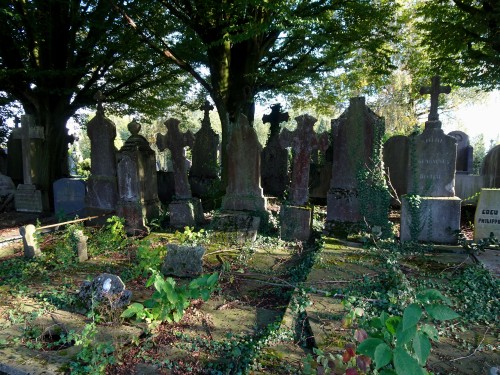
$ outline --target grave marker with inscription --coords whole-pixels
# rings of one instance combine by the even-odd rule
[[[85,204],[86,184],[83,180],[71,178],[63,178],[53,182],[54,200],[54,210],[56,214],[61,213],[65,215],[69,215],[72,218],[76,216],[83,217],[85,214]]]
[[[491,232],[496,238],[500,238],[500,189],[481,189],[481,192],[475,214],[474,227],[474,241],[478,241],[488,237],[490,237]]]
[[[461,199],[455,196],[455,165],[457,152],[456,139],[443,133],[439,119],[437,108],[439,94],[451,92],[450,86],[440,86],[440,80],[437,76],[432,78],[432,86],[421,88],[421,94],[431,93],[431,109],[423,133],[419,135],[410,137],[410,150],[408,178],[408,196],[403,197],[401,216],[401,241],[428,241],[438,243],[457,243],[456,233],[460,228],[460,221]],[[413,196],[420,196],[420,206],[415,206],[415,201],[409,198]]]

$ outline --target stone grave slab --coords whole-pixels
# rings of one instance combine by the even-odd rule
[[[31,184],[19,184],[14,197],[16,210],[20,212],[38,212],[38,213],[43,211],[41,191],[36,189],[36,186]]]
[[[402,202],[401,219],[401,231],[400,235],[401,241],[408,241],[412,240],[430,242],[442,244],[457,244],[457,239],[455,232],[460,229],[461,200],[457,197],[420,197],[421,202],[418,210],[413,210],[407,196],[403,196]],[[412,238],[412,225],[418,233],[417,238]]]
[[[256,239],[261,220],[259,216],[255,216],[241,211],[222,211],[213,219],[212,228],[217,231],[219,236],[225,237],[228,241],[236,243],[254,242]]]
[[[310,237],[312,230],[312,219],[313,209],[308,207],[298,206],[282,205],[280,212],[280,237],[285,240],[291,241],[296,240],[303,241],[307,241]]]
[[[490,150],[489,150],[483,161],[481,170],[481,174],[484,179],[484,188],[500,188],[500,145],[497,145]]]
[[[170,203],[168,207],[169,212],[170,216],[170,225],[177,228],[182,228],[186,226],[194,226],[203,223],[204,220],[203,209],[200,199],[196,198],[191,198],[189,199],[179,200],[175,200]]]
[[[189,277],[195,277],[201,275],[203,271],[203,263],[202,259],[205,252],[205,248],[201,246],[185,246],[174,244],[167,244],[167,253],[161,268],[162,274],[166,276]]]
[[[407,176],[409,165],[409,140],[407,136],[397,135],[390,138],[384,143],[383,150],[383,159],[385,171],[390,184],[395,191],[399,199],[403,195],[407,193],[407,187],[408,181]],[[391,204],[396,205],[397,201],[393,199]]]
[[[76,216],[81,217],[85,217],[85,206],[86,184],[83,180],[71,178],[63,178],[53,182],[54,200],[54,210],[56,214],[62,213],[66,216],[70,216],[72,218]]]
[[[474,223],[474,241],[478,241],[485,238],[489,237],[491,232],[495,237],[500,239],[500,189],[481,189],[479,200],[476,209]]]

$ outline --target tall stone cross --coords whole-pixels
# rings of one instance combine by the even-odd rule
[[[427,94],[431,94],[431,104],[430,111],[428,117],[429,122],[439,121],[438,108],[438,103],[439,95],[443,93],[448,95],[451,91],[451,86],[440,86],[440,76],[432,76],[431,86],[421,87],[420,92],[421,95]]]
[[[204,104],[200,109],[200,110],[204,111],[204,117],[202,123],[202,127],[206,122],[209,126],[210,125],[209,114],[210,111],[214,109],[214,106],[210,104],[210,103],[207,99]]]
[[[94,96],[93,98],[96,100],[97,104],[97,112],[103,114],[104,114],[103,102],[105,98],[106,98],[102,92],[103,91],[98,90]]]
[[[292,179],[290,191],[291,203],[295,205],[303,205],[308,202],[309,180],[309,174],[311,155],[312,151],[318,149],[324,152],[328,147],[329,141],[327,131],[318,136],[313,130],[313,126],[317,119],[307,114],[295,118],[298,127],[292,132],[284,128],[280,135],[280,143],[282,147],[291,147],[293,151]]]
[[[23,171],[23,178],[24,184],[30,185],[32,184],[31,165],[31,139],[44,139],[44,128],[40,126],[35,126],[33,116],[29,115],[23,115],[21,118],[21,129],[19,138],[21,138],[22,151]]]
[[[270,123],[270,132],[268,138],[269,139],[275,135],[279,134],[280,130],[280,126],[279,126],[281,122],[285,122],[289,120],[289,116],[288,112],[281,112],[281,104],[278,103],[271,106],[271,113],[263,115],[262,119],[263,123]]]
[[[161,152],[167,148],[171,151],[174,172],[175,190],[176,199],[191,199],[192,197],[191,191],[188,179],[188,175],[186,165],[186,158],[184,154],[184,147],[188,146],[192,148],[194,143],[194,135],[189,131],[184,133],[180,132],[179,127],[180,121],[174,118],[170,118],[165,123],[167,130],[167,134],[163,135],[157,132],[156,139],[156,145]]]

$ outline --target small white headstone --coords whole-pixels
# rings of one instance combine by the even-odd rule
[[[489,237],[492,232],[496,238],[500,238],[500,189],[481,189],[481,192],[475,215],[474,226],[474,241],[478,241],[485,238]]]

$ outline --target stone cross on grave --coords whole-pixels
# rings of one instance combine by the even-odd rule
[[[214,106],[210,104],[210,103],[207,99],[204,104],[200,109],[200,110],[204,111],[204,117],[202,122],[202,126],[206,124],[204,123],[208,123],[208,125],[210,125],[209,114],[210,111],[214,109]]]
[[[428,122],[439,122],[438,107],[438,103],[439,95],[443,93],[448,94],[452,91],[450,86],[440,86],[440,76],[432,76],[431,86],[420,87],[420,95],[429,94],[431,95],[431,104],[430,111],[428,117]],[[440,128],[440,123],[436,126]]]
[[[97,104],[97,112],[104,114],[103,102],[105,98],[106,98],[102,92],[103,91],[98,90],[94,96],[93,98],[96,100]]]
[[[285,122],[289,120],[289,116],[288,112],[281,112],[281,104],[278,103],[271,106],[271,114],[265,114],[262,118],[263,123],[270,123],[270,132],[268,138],[269,139],[274,136],[280,132],[280,123]]]
[[[292,132],[284,128],[280,136],[280,143],[282,147],[291,147],[293,151],[293,156],[292,179],[290,191],[291,203],[295,205],[304,205],[308,202],[309,178],[309,174],[311,155],[312,151],[317,149],[324,151],[327,149],[329,141],[327,131],[318,136],[313,130],[313,126],[317,119],[307,114],[295,118],[298,127]]]
[[[186,158],[184,154],[184,147],[188,146],[192,148],[194,143],[194,135],[189,131],[184,133],[180,132],[179,127],[180,121],[174,118],[170,118],[165,123],[167,130],[167,134],[163,135],[157,132],[156,141],[156,145],[161,152],[167,148],[171,151],[174,172],[175,190],[176,199],[191,199],[192,197],[191,191],[188,179],[188,175],[186,165]]]

